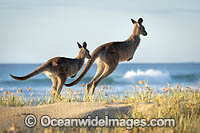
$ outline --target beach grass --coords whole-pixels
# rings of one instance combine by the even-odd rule
[[[0,106],[33,106],[51,104],[59,102],[102,102],[106,104],[111,102],[112,103],[126,103],[131,104],[133,108],[128,116],[124,116],[122,113],[115,117],[122,118],[144,118],[148,120],[155,118],[174,118],[176,123],[175,127],[134,127],[130,130],[126,130],[126,128],[119,127],[107,128],[106,127],[102,128],[55,128],[41,129],[47,131],[55,131],[59,132],[70,131],[80,131],[87,132],[85,131],[94,132],[200,132],[200,88],[182,87],[178,85],[171,87],[169,83],[163,89],[162,87],[163,93],[155,94],[149,85],[146,81],[139,81],[132,93],[117,95],[109,93],[111,86],[106,87],[102,86],[93,97],[83,98],[81,95],[82,92],[76,91],[71,90],[73,89],[65,89],[65,92],[60,96],[57,95],[56,92],[51,92],[52,97],[46,97],[42,100],[39,98],[34,98],[32,93],[25,98],[25,93],[23,93],[23,89],[18,89],[16,93],[4,91],[0,97]],[[28,88],[30,92],[31,92],[31,88]],[[105,92],[106,88],[108,91]]]

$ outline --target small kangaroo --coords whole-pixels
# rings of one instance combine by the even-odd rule
[[[68,84],[65,84],[65,86],[71,86],[76,84],[80,82],[80,81],[85,75],[88,71],[96,59],[97,67],[97,71],[95,75],[91,81],[87,84],[86,85],[86,94],[87,96],[91,88],[92,90],[91,94],[93,95],[96,87],[103,79],[109,75],[115,70],[119,63],[119,62],[130,61],[133,57],[136,50],[140,42],[140,35],[147,36],[147,33],[144,26],[142,25],[143,19],[139,17],[138,21],[131,19],[132,23],[135,24],[133,31],[133,32],[129,38],[127,40],[119,42],[110,42],[97,47],[91,55],[91,59],[89,59],[86,65],[83,70],[77,78],[72,82]]]
[[[71,77],[71,78],[75,77],[78,71],[80,70],[84,63],[85,58],[86,58],[90,59],[91,57],[87,48],[87,44],[85,41],[82,46],[77,42],[78,46],[80,49],[79,53],[77,57],[73,59],[69,58],[61,57],[56,57],[49,60],[44,64],[39,67],[35,70],[29,74],[25,76],[21,77],[14,76],[10,74],[11,77],[17,80],[26,80],[34,76],[43,72],[51,79],[53,85],[52,86],[53,89],[57,91],[58,95],[59,95],[65,82],[67,79],[67,77]]]

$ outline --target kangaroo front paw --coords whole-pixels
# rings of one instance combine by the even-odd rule
[[[132,57],[127,60],[128,61],[129,61],[133,59],[133,57]]]
[[[72,76],[70,77],[73,78],[77,75],[76,74]]]

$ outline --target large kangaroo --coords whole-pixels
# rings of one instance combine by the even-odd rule
[[[90,59],[91,57],[87,48],[87,44],[88,43],[84,42],[82,47],[77,41],[78,46],[80,49],[79,53],[77,57],[73,59],[69,58],[61,57],[56,57],[49,60],[44,64],[39,67],[35,70],[29,74],[25,76],[21,77],[14,76],[10,74],[11,77],[17,80],[26,80],[42,72],[44,72],[51,80],[53,85],[52,86],[53,89],[58,91],[57,92],[59,95],[61,91],[64,84],[67,79],[67,77],[71,77],[71,78],[75,77],[78,71],[80,70],[84,63],[84,59],[86,58]]]
[[[133,57],[136,50],[140,42],[140,36],[141,34],[145,36],[147,35],[147,33],[144,26],[142,25],[143,19],[139,17],[138,21],[131,19],[132,23],[136,25],[135,26],[133,32],[130,37],[126,40],[121,42],[110,42],[102,45],[96,48],[94,52],[92,53],[91,58],[87,63],[80,75],[72,82],[68,84],[64,84],[67,86],[71,86],[77,84],[83,78],[90,68],[96,59],[97,67],[98,65],[96,74],[93,78],[86,86],[86,96],[89,92],[91,87],[92,91],[91,94],[93,95],[96,87],[103,79],[109,75],[115,70],[119,63],[120,62],[126,61],[130,61]]]

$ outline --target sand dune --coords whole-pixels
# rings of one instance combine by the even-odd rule
[[[106,114],[110,117],[114,117],[130,113],[131,108],[132,108],[131,104],[115,103],[107,103],[109,104],[101,103],[95,103],[89,102],[91,103],[83,102],[78,102],[66,103],[60,102],[62,103],[58,103],[47,105],[36,106],[16,107],[0,107],[0,127],[1,131],[6,131],[10,129],[15,128],[21,131],[28,130],[30,129],[26,127],[24,123],[24,119],[27,114],[34,114],[37,118],[38,121],[40,120],[40,117],[44,115],[48,115],[52,118],[83,118],[89,116],[87,115],[91,115],[92,117],[97,115],[101,118],[102,117],[103,118]],[[41,128],[40,124],[41,123],[37,121],[37,125],[33,128]]]

